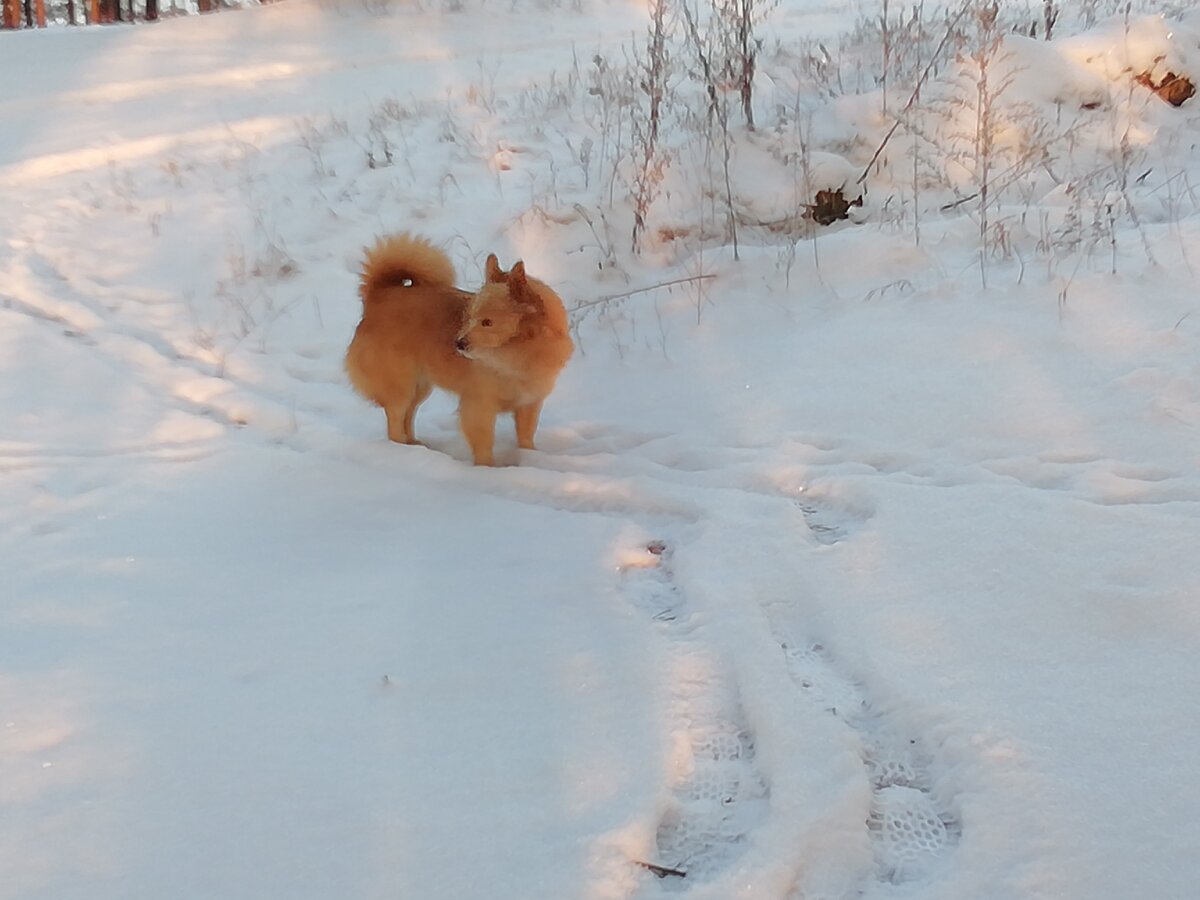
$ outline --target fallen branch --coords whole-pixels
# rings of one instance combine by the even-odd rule
[[[690,283],[711,279],[717,277],[713,274],[703,274],[694,276],[667,281],[621,293],[608,295],[578,304],[570,310],[571,313],[616,300],[627,298],[631,296],[681,284]]]
[[[980,195],[976,192],[949,203],[944,204],[938,209],[942,212],[947,212],[976,199]]]
[[[955,26],[968,9],[966,3],[948,24],[946,31],[917,82],[909,99],[898,115],[855,184],[863,184],[871,169],[900,125],[904,116],[911,108],[919,97],[921,89],[939,58],[942,51],[952,35]]]
[[[650,863],[637,860],[634,860],[635,863],[651,872],[659,878],[664,878],[670,876],[682,878],[686,878],[686,872],[679,870]]]

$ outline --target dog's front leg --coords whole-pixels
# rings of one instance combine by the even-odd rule
[[[543,401],[539,400],[533,403],[516,408],[513,413],[518,446],[523,449],[535,450],[534,437],[538,424]]]
[[[464,400],[459,407],[460,425],[472,452],[474,465],[494,466],[493,454],[495,421],[498,412],[494,405],[476,400]]]

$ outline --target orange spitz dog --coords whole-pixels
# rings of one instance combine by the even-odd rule
[[[364,313],[346,353],[345,368],[356,391],[385,410],[390,440],[413,445],[415,411],[436,386],[459,395],[459,421],[476,465],[493,465],[495,419],[502,412],[513,413],[518,447],[532,449],[542,406],[574,349],[563,304],[555,292],[544,283],[526,275],[522,261],[505,273],[493,254],[486,261],[486,282],[476,294],[456,289],[454,268],[446,254],[423,238],[402,234],[381,239],[365,256],[360,285]]]

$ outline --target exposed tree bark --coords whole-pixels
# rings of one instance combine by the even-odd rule
[[[756,65],[756,48],[753,36],[753,14],[754,0],[740,0],[738,11],[737,33],[739,60],[738,85],[745,119],[748,130],[755,131],[755,126],[753,113],[752,88]]]

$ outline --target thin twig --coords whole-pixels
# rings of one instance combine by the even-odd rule
[[[918,80],[909,99],[898,115],[856,182],[860,184],[864,182],[873,166],[900,125],[904,117],[919,97],[921,89],[939,58],[942,51],[949,40],[958,21],[965,13],[968,8],[965,4],[948,24],[946,31]]]
[[[939,209],[943,212],[949,211],[974,200],[979,197],[979,193],[976,192],[969,195],[949,203],[943,204]]]
[[[681,870],[662,866],[637,860],[634,860],[635,864],[641,866],[660,878],[671,876],[682,878],[686,878],[686,872]]]
[[[683,284],[707,280],[715,278],[716,274],[703,274],[659,283],[625,292],[605,296],[581,303],[572,308],[571,313],[594,306],[663,288]]]

